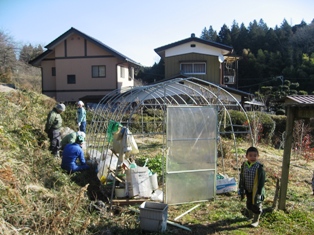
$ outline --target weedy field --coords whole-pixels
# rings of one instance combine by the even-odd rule
[[[60,167],[60,160],[53,158],[48,150],[49,143],[46,135],[43,130],[47,114],[55,104],[54,100],[33,92],[22,91],[0,92],[0,155],[0,234],[101,234],[106,235],[119,234],[144,234],[140,228],[139,214],[134,210],[138,210],[138,205],[126,206],[113,205],[111,210],[106,195],[101,192],[100,184],[93,168],[85,172],[68,175]],[[261,144],[257,146],[260,151],[260,160],[265,166],[267,180],[266,185],[266,199],[264,203],[264,209],[259,228],[251,228],[244,215],[245,202],[240,201],[236,192],[218,195],[212,201],[179,205],[169,205],[168,217],[170,221],[196,205],[201,204],[197,208],[185,215],[175,222],[189,228],[191,232],[168,224],[165,234],[313,234],[314,228],[314,198],[312,194],[310,182],[314,168],[313,160],[304,159],[300,156],[292,155],[291,159],[289,180],[286,207],[284,211],[273,208],[277,178],[280,177],[283,151],[275,149],[266,145]],[[234,158],[233,154],[218,159],[218,172],[227,174],[238,179],[238,165],[244,160],[243,155],[249,143],[239,142],[240,155],[238,161]],[[154,139],[148,139],[139,143],[142,153],[138,160],[140,165],[144,158],[149,157],[149,164],[158,164],[161,153],[160,144]],[[71,128],[75,126],[75,107],[69,106],[63,115],[64,125]]]

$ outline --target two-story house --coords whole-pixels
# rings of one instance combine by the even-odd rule
[[[180,77],[196,77],[215,84],[222,87],[234,95],[243,106],[245,101],[251,100],[253,94],[251,94],[238,90],[237,80],[238,72],[238,60],[241,59],[237,56],[233,55],[233,48],[229,46],[195,37],[195,34],[191,34],[191,37],[154,49],[157,54],[164,60],[165,66],[165,80]]]
[[[116,89],[125,87],[134,86],[134,68],[141,65],[122,54],[99,41],[85,34],[74,28],[70,29],[47,45],[47,50],[31,61],[30,64],[41,68],[42,72],[42,93],[59,101],[68,102],[75,102],[81,99],[87,102],[97,102],[108,93]]]

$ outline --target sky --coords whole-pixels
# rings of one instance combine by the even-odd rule
[[[151,66],[161,59],[153,49],[190,37],[193,32],[196,37],[200,37],[202,30],[211,26],[218,32],[225,23],[230,28],[235,20],[239,25],[243,23],[247,28],[250,22],[263,20],[269,27],[281,26],[284,19],[292,26],[299,23],[303,20],[309,25],[314,18],[314,0],[265,0],[261,1],[247,0],[226,0],[222,1],[212,0],[195,0],[191,1],[185,0],[103,0],[0,0],[0,30],[9,36],[20,45],[31,44],[36,47],[39,43],[44,47],[72,27],[94,38],[144,66]]]

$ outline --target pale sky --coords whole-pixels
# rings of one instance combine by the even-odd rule
[[[161,58],[155,53],[154,49],[189,37],[193,32],[199,38],[202,30],[211,26],[218,34],[224,23],[230,28],[234,20],[239,24],[243,23],[246,27],[255,20],[263,19],[268,27],[280,26],[285,18],[291,26],[299,23],[303,20],[309,25],[314,17],[314,0],[265,0],[261,1],[247,0],[226,0],[222,1],[204,0],[132,0],[23,0],[0,0],[0,30],[12,37],[17,42],[21,45],[30,43],[34,46],[40,44],[44,47],[72,27],[100,41],[142,65],[151,66]]]

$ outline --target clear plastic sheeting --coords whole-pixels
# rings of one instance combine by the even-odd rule
[[[169,106],[167,110],[167,145],[168,151],[166,165],[166,203],[173,204],[204,200],[210,200],[215,194],[215,179],[217,152],[216,144],[217,142],[217,109],[210,106],[191,107],[191,106],[182,107],[176,106]]]
[[[188,172],[177,173],[167,174],[166,183],[166,204],[180,204],[192,202],[211,200],[215,195],[214,191],[215,185],[215,172],[213,169],[212,171]]]

